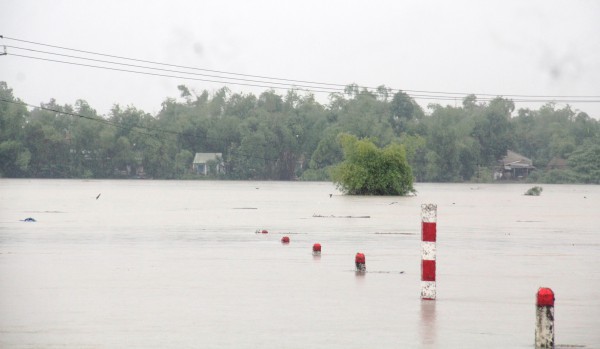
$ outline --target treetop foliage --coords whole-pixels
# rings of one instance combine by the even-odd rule
[[[426,111],[403,91],[393,93],[383,85],[372,91],[350,84],[344,93],[331,94],[327,104],[319,103],[312,94],[292,90],[282,95],[268,89],[259,95],[235,93],[225,87],[213,92],[196,91],[183,85],[178,86],[179,98],[166,98],[159,113],[152,115],[134,107],[115,105],[107,115],[101,115],[83,99],[72,104],[60,105],[53,99],[30,109],[20,101],[6,83],[0,81],[0,177],[80,178],[207,178],[269,180],[330,180],[333,168],[346,168],[348,159],[361,154],[377,154],[366,161],[383,172],[405,158],[416,181],[491,181],[497,162],[509,149],[532,159],[536,169],[529,179],[544,182],[600,183],[600,123],[586,113],[548,103],[537,110],[523,109],[516,110],[513,101],[499,97],[488,101],[478,101],[475,95],[466,95],[461,106],[429,105]],[[195,153],[221,153],[225,171],[200,177],[193,171],[192,162]],[[548,167],[562,158],[564,167]],[[402,193],[411,187],[387,188]]]
[[[378,148],[374,143],[366,139],[360,140],[354,136],[347,134],[340,134],[339,138],[344,154],[344,161],[335,167],[332,171],[332,179],[343,192],[354,195],[405,195],[414,191],[412,171],[406,159],[405,150],[403,146],[396,143],[391,144],[382,149]]]

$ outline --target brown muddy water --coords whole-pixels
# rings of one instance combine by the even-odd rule
[[[534,348],[535,296],[538,287],[551,287],[555,294],[555,330],[558,347],[600,348],[600,186],[544,185],[541,197],[523,196],[531,184],[416,184],[417,197],[358,197],[341,195],[331,183],[280,182],[19,180],[0,179],[0,348],[464,348]],[[420,205],[424,203],[438,204],[437,271],[437,301],[420,300]],[[354,255],[359,251],[366,255],[367,274],[354,274]],[[322,246],[322,257],[313,257],[310,247],[318,241]],[[289,235],[291,244],[281,245],[280,238]],[[255,234],[255,229],[267,229],[269,234]],[[20,222],[30,216],[38,222]]]

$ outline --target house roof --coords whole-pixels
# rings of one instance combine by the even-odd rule
[[[504,168],[508,169],[513,168],[536,168],[532,164],[532,160],[522,155],[507,149],[507,155],[503,157],[500,161]]]
[[[211,160],[217,160],[218,158],[222,158],[222,153],[196,153],[193,162],[193,164],[201,164]]]

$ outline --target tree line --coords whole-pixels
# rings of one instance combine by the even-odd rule
[[[345,159],[339,135],[346,134],[369,141],[381,148],[395,144],[403,146],[415,180],[436,182],[491,181],[497,161],[510,149],[531,159],[536,169],[529,178],[533,181],[559,183],[600,183],[600,123],[586,113],[549,103],[536,110],[516,108],[511,100],[500,97],[487,101],[479,101],[475,95],[465,96],[460,106],[429,104],[425,110],[403,91],[394,93],[384,86],[371,90],[348,84],[344,93],[332,93],[326,104],[318,102],[312,94],[294,90],[281,94],[269,89],[259,95],[231,92],[226,86],[214,92],[196,92],[183,85],[178,86],[180,97],[165,99],[159,112],[154,116],[133,106],[114,105],[108,115],[100,115],[83,99],[72,104],[58,105],[54,99],[30,109],[17,98],[5,82],[0,82],[0,177],[58,178],[128,178],[136,176],[159,179],[200,178],[192,170],[193,154],[201,152],[222,153],[225,173],[212,173],[208,178],[244,180],[331,180],[331,170]],[[554,158],[565,159],[567,166],[559,169],[547,168]]]

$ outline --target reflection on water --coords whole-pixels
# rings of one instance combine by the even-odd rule
[[[436,307],[436,301],[430,300],[424,300],[421,302],[420,313],[420,320],[421,336],[423,347],[431,347],[436,341],[436,315],[435,311]]]
[[[331,183],[167,181],[0,180],[0,348],[308,348],[530,348],[533,342],[534,294],[540,286],[552,287],[556,295],[557,344],[594,346],[599,342],[600,314],[600,271],[597,267],[600,260],[600,186],[548,185],[539,198],[522,195],[531,185],[522,184],[500,185],[417,184],[417,197],[351,197],[338,194]],[[420,300],[420,204],[438,204],[437,301]],[[356,251],[364,252],[368,260],[367,273],[354,273]],[[322,257],[312,256],[311,248],[316,240],[323,244]],[[19,221],[28,216],[38,220],[33,224]],[[289,245],[281,245],[283,235],[291,236]],[[268,230],[269,234],[254,234],[258,228]]]

